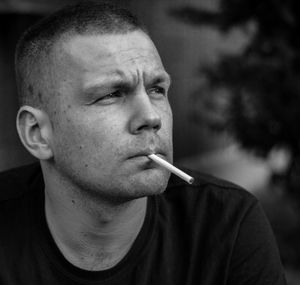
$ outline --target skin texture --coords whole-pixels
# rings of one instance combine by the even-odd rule
[[[134,31],[126,34],[104,35],[74,35],[63,39],[55,45],[50,57],[44,61],[43,73],[36,80],[36,89],[43,85],[43,90],[36,90],[47,104],[43,110],[24,105],[18,112],[17,126],[22,142],[31,153],[40,159],[45,183],[45,196],[46,218],[51,233],[58,247],[67,260],[78,267],[89,270],[101,270],[110,268],[120,261],[127,253],[142,227],[147,207],[147,196],[162,193],[166,188],[170,173],[149,159],[147,155],[154,153],[171,162],[173,158],[172,141],[172,114],[167,95],[170,79],[163,66],[157,51],[149,37],[143,31]]]
[[[75,188],[81,191],[83,195],[91,195],[95,199],[105,200],[112,203],[160,193],[165,189],[169,176],[168,172],[159,167],[149,160],[146,156],[153,152],[160,154],[165,159],[172,162],[172,115],[167,96],[167,91],[169,87],[169,77],[165,71],[158,54],[152,42],[147,35],[139,31],[123,35],[81,36],[75,36],[57,46],[54,59],[56,92],[51,119],[53,123],[52,149],[55,161],[55,168],[56,176],[68,187]]]

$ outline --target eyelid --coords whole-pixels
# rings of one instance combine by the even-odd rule
[[[168,89],[162,86],[155,86],[148,89],[148,91],[149,95],[153,95],[152,91],[154,91],[155,89],[156,96],[158,95],[162,96],[161,95],[164,97],[166,97],[168,93]]]
[[[123,92],[120,90],[115,90],[115,91],[108,93],[107,93],[104,95],[99,95],[96,99],[89,103],[89,105],[100,104],[101,104],[101,101],[103,105],[104,105],[112,103],[116,100],[124,96]]]

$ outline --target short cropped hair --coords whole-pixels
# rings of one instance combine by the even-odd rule
[[[17,45],[15,56],[15,60],[16,80],[20,105],[29,105],[35,107],[40,107],[44,105],[43,100],[47,101],[51,98],[43,98],[44,94],[41,90],[47,82],[43,82],[43,69],[48,67],[46,63],[42,63],[49,55],[53,46],[61,39],[65,36],[79,35],[108,34],[125,34],[132,31],[141,30],[147,33],[144,26],[130,11],[105,2],[84,1],[76,4],[66,6],[60,10],[43,19],[28,29],[20,39]]]

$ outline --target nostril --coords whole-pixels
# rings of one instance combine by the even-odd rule
[[[156,131],[158,131],[161,127],[161,120],[158,120],[160,121],[156,123],[158,124],[154,125],[153,129]]]
[[[159,119],[154,119],[153,121],[147,120],[149,121],[144,121],[144,123],[139,125],[136,129],[136,132],[140,132],[144,130],[151,130],[158,131],[161,127],[161,120]]]

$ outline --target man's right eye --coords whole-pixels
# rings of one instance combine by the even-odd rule
[[[120,98],[124,96],[120,90],[116,90],[118,91],[115,91],[106,95],[100,97],[93,102],[93,104],[102,104],[106,105],[111,104],[115,102]]]

